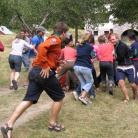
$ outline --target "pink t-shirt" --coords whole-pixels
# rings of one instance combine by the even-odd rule
[[[63,57],[64,60],[70,60],[75,61],[77,52],[76,51],[74,48],[70,47],[67,47],[63,49],[62,48],[61,53],[59,59],[60,61]]]
[[[101,56],[100,54],[100,50],[98,46],[94,44],[95,45],[91,44],[90,45],[94,47],[95,53],[96,51],[97,57],[96,56],[97,60],[100,60]],[[91,59],[91,62],[94,62],[94,59]]]
[[[99,45],[101,58],[100,61],[106,61],[104,62],[108,61],[111,61],[113,64],[113,55],[114,47],[112,43],[104,43],[106,44],[101,44]]]

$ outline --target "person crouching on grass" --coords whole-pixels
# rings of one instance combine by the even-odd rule
[[[14,124],[16,121],[25,110],[33,104],[37,103],[38,100],[44,89],[49,96],[53,101],[54,101],[52,106],[51,113],[50,121],[48,126],[48,130],[51,131],[61,131],[66,130],[64,126],[57,123],[57,118],[62,105],[63,97],[64,99],[65,95],[63,91],[59,82],[55,76],[55,70],[58,64],[57,62],[60,55],[61,47],[61,42],[66,38],[66,34],[68,30],[68,29],[67,25],[63,22],[59,22],[54,26],[53,30],[54,32],[49,38],[48,36],[47,40],[40,44],[38,48],[38,53],[32,64],[33,66],[29,74],[29,83],[26,95],[20,105],[16,108],[8,122],[1,127],[1,131],[3,135],[3,138],[10,138],[11,136],[11,131],[13,128]]]

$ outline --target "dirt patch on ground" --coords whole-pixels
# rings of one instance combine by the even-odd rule
[[[37,104],[33,105],[25,111],[22,115],[16,122],[14,128],[19,126],[28,121],[31,119],[32,119],[36,116],[45,111],[49,109],[51,109],[53,101],[49,98],[49,99],[45,101],[47,102],[42,104],[40,101],[40,103],[38,102]],[[15,90],[10,90],[7,88],[1,88],[0,91],[1,91],[0,93],[1,95],[5,95],[14,91]],[[1,126],[8,121],[9,118],[6,119],[1,122],[0,123]],[[70,93],[67,93],[66,95],[66,99],[67,98]],[[19,89],[24,89],[21,87],[19,87]],[[2,136],[0,132],[0,137]]]

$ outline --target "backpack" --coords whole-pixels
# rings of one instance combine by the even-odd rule
[[[4,50],[4,46],[0,40],[0,51],[3,52]]]
[[[96,58],[97,55],[94,49],[91,51],[91,57],[92,59]]]

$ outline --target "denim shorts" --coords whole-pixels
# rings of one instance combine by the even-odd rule
[[[125,69],[127,70],[120,69],[117,69],[117,71],[116,78],[117,76],[117,81],[121,80],[125,80],[126,76],[127,77],[129,82],[131,83],[135,83],[135,72],[133,68],[129,69]]]
[[[54,102],[59,101],[65,97],[65,95],[58,80],[55,76],[55,72],[54,71],[50,71],[50,73],[49,78],[44,78],[40,76],[40,73],[42,69],[41,67],[37,66],[38,67],[33,67],[30,72],[29,75],[29,83],[28,87],[27,92],[23,100],[24,101],[33,101],[33,103],[37,103],[38,100],[40,96],[43,91],[44,89],[45,91]]]
[[[9,57],[9,61],[10,67],[12,70],[15,69],[15,72],[21,72],[22,58],[22,57],[18,55],[14,55],[10,54]]]

